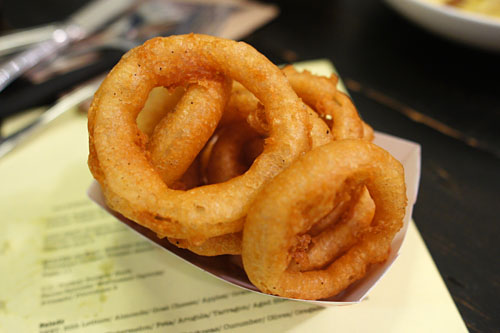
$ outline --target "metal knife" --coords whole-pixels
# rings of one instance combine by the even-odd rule
[[[40,130],[46,125],[53,121],[63,114],[84,101],[92,97],[97,90],[103,79],[102,76],[79,88],[78,88],[62,97],[51,107],[43,113],[35,120],[26,126],[12,134],[0,140],[0,159],[28,138]]]
[[[80,40],[90,35],[140,2],[136,0],[94,0],[71,16],[68,20],[62,23],[53,31],[51,39],[39,43],[15,56],[4,64],[0,66],[0,91],[21,75],[26,71],[42,61],[49,58],[72,43]]]
[[[0,36],[0,56],[5,56],[25,49],[37,43],[51,39],[53,31],[57,29],[57,26],[54,24],[48,24],[46,25],[38,26],[24,29],[16,31]]]

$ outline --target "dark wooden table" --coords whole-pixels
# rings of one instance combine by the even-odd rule
[[[422,171],[419,195],[414,213],[414,219],[459,310],[471,332],[498,332],[500,328],[500,262],[499,258],[500,222],[498,211],[500,204],[500,55],[463,46],[432,35],[405,20],[380,1],[297,1],[280,1],[281,14],[277,19],[245,39],[277,63],[323,58],[331,59],[343,78],[361,114],[375,129],[420,143],[422,147]]]
[[[280,1],[281,14],[278,18],[244,39],[277,63],[326,58],[334,63],[344,80],[361,114],[375,129],[420,143],[422,147],[422,170],[420,190],[414,213],[414,219],[460,312],[471,332],[498,332],[500,328],[500,266],[499,262],[500,220],[498,216],[500,201],[500,55],[463,46],[432,35],[404,20],[380,1],[344,0],[311,0],[307,1]],[[4,23],[21,26],[46,22],[63,16],[79,6],[84,0],[42,2],[27,1],[41,8],[18,14],[23,1],[4,3],[3,11]]]

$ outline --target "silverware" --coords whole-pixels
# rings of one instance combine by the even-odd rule
[[[39,43],[15,56],[0,67],[0,91],[26,71],[43,60],[47,59],[56,54],[73,42],[78,41],[88,36],[96,31],[110,21],[122,14],[137,2],[133,0],[94,0],[69,18],[68,20],[60,25],[53,31],[51,39]]]
[[[73,107],[90,98],[97,89],[101,81],[97,81],[85,86],[66,95],[57,101],[55,105],[43,113],[34,121],[28,125],[3,139],[0,138],[0,158],[5,155],[24,141],[30,136]],[[216,34],[217,30],[234,8],[230,6],[223,6],[223,8],[213,8],[205,6],[199,6],[192,8],[188,16],[182,17],[182,22],[186,21],[185,25],[173,21],[169,23],[169,27],[174,29],[168,33],[180,33],[190,31],[201,33],[209,33]],[[111,40],[107,39],[105,42],[106,45],[124,49],[124,51],[141,43],[156,33],[155,29],[164,28],[166,26],[159,26],[150,22],[152,29],[146,24],[140,24],[136,26],[127,26],[128,28],[124,30],[119,27],[118,31],[124,31],[127,36],[121,33],[114,36]],[[90,43],[87,48],[95,47]],[[103,1],[113,2],[113,0],[105,0]],[[129,35],[133,35],[131,39]]]
[[[13,53],[17,51],[23,50],[34,44],[44,41],[49,40],[52,36],[53,31],[57,29],[57,26],[54,24],[46,24],[48,25],[39,26],[31,28],[28,28],[16,31],[0,36],[0,56],[4,56]]]
[[[97,79],[93,80],[89,83],[82,86],[63,96],[51,107],[32,122],[21,129],[10,135],[0,140],[0,158],[4,156],[32,135],[40,131],[43,127],[73,108],[93,96],[104,78],[100,77]]]

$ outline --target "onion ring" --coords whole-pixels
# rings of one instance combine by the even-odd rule
[[[146,135],[151,136],[156,126],[165,115],[173,110],[175,106],[182,97],[185,91],[185,87],[178,87],[172,90],[171,91],[163,87],[155,87],[150,92],[145,104],[137,117],[137,124],[139,129]]]
[[[326,120],[331,120],[331,129],[335,140],[346,139],[355,139],[363,137],[363,123],[349,97],[336,88],[338,80],[333,74],[330,78],[314,75],[307,71],[299,72],[292,66],[286,66],[282,70],[295,91],[303,101],[317,112],[322,117]]]
[[[372,127],[363,121],[363,139],[369,141],[373,141],[374,139],[374,131]]]
[[[183,239],[168,238],[169,242],[178,247],[190,250],[190,251],[199,255],[206,256],[216,256],[225,254],[230,255],[241,255],[241,244],[242,232],[236,233],[231,233],[218,236],[210,238],[198,245],[191,242],[189,240]]]
[[[177,190],[188,190],[194,188],[203,184],[201,169],[201,161],[199,157],[197,157],[182,176],[171,184],[170,187]]]
[[[297,94],[307,105],[317,112],[322,119],[328,124],[333,133],[334,140],[363,138],[371,142],[374,137],[373,129],[361,119],[354,105],[349,97],[337,89],[338,77],[333,74],[329,77],[315,75],[307,71],[299,72],[292,66],[286,66],[282,70]],[[260,133],[264,134],[268,132],[267,121],[264,116],[263,106],[255,96],[235,81],[231,96],[221,122],[222,125],[247,119],[251,126]],[[317,122],[313,119],[312,124]]]
[[[259,137],[254,137],[256,138],[251,139],[245,143],[242,149],[243,151],[243,159],[244,159],[243,163],[246,165],[250,166],[254,161],[262,152],[264,148],[265,141],[263,138]]]
[[[367,231],[373,218],[375,210],[375,206],[367,190],[364,186],[362,193],[355,204],[349,210],[341,220],[330,226],[325,230],[316,236],[311,237],[310,243],[303,252],[293,253],[293,259],[290,263],[290,269],[297,271],[305,271],[322,268],[326,265],[334,260],[341,254],[345,252],[359,240],[363,233]]]
[[[314,148],[320,146],[333,140],[333,135],[327,125],[312,108],[306,105],[305,106],[307,113],[309,128],[309,134],[311,147]],[[246,119],[250,126],[260,134],[265,136],[269,131],[269,126],[265,114],[265,109],[259,107],[250,111],[250,112]]]
[[[248,44],[204,35],[193,34],[153,39],[127,53],[108,75],[96,93],[89,112],[89,166],[94,176],[100,184],[108,206],[128,218],[156,232],[159,236],[187,239],[197,244],[208,238],[240,231],[248,208],[266,182],[273,178],[310,147],[307,132],[307,116],[304,106],[278,68]],[[246,173],[225,183],[198,187],[184,192],[170,189],[162,180],[145,155],[147,136],[138,129],[135,120],[152,88],[159,86],[171,88],[206,79],[210,80],[221,73],[241,83],[261,101],[265,108],[271,128],[268,142],[263,152]]]
[[[263,292],[286,297],[306,299],[319,299],[334,296],[355,281],[363,277],[369,265],[386,260],[392,240],[397,231],[402,227],[406,204],[404,173],[402,165],[383,149],[365,140],[340,140],[324,145],[307,153],[268,183],[250,209],[244,227],[242,245],[242,257],[245,270],[251,282]],[[365,185],[373,199],[376,209],[370,230],[364,234],[359,241],[344,254],[325,268],[303,272],[288,270],[291,258],[290,253],[314,222],[333,209],[337,191],[349,181],[353,187]]]
[[[353,201],[353,191],[342,191],[337,195],[335,199],[336,201],[333,209],[324,217],[319,220],[308,230],[308,234],[312,236],[316,236],[339,221],[342,216],[349,210]]]
[[[257,98],[249,91],[242,85],[238,81],[233,81],[233,84],[231,94],[225,110],[220,122],[220,126],[224,126],[232,123],[244,121],[252,111],[258,108],[263,108],[263,106]]]
[[[171,185],[183,175],[213,133],[222,115],[231,90],[231,81],[223,77],[216,80],[203,80],[196,84],[190,85],[176,106],[173,112],[168,113],[156,126],[147,147],[150,152],[151,162],[167,185]]]
[[[232,124],[223,128],[219,134],[216,142],[212,149],[206,171],[206,177],[208,184],[214,184],[224,182],[242,174],[248,169],[254,161],[253,160],[249,163],[245,156],[244,146],[247,143],[260,138],[260,135],[255,131],[246,123],[242,122]]]

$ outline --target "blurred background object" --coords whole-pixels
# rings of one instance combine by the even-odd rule
[[[128,10],[132,10],[135,3],[133,0],[93,0],[71,15],[64,21],[55,23],[55,28],[47,39],[28,45],[25,50],[9,58],[2,64],[0,64],[0,92],[12,82],[22,75],[27,71],[40,63],[48,60],[57,58],[58,54],[71,45],[92,35],[96,32],[105,27],[114,19],[122,15]]]
[[[116,0],[118,4],[105,0],[95,0],[90,2],[80,1],[78,7],[67,6],[77,12],[68,20],[61,17],[57,9],[53,13],[35,12],[31,21],[35,26],[31,28],[19,6],[10,3],[3,7],[2,26],[12,27],[0,37],[0,75],[3,67],[6,71],[3,86],[9,83],[20,67],[34,67],[23,73],[22,78],[15,81],[3,91],[0,81],[0,120],[35,107],[51,104],[80,84],[110,70],[125,52],[153,37],[195,32],[234,39],[241,38],[277,15],[277,7],[250,1],[227,0],[223,1],[191,0]],[[12,133],[1,132],[2,151],[6,153],[30,133],[32,128],[43,126],[55,117],[42,116],[22,125]],[[64,26],[71,28],[75,26],[84,34],[80,37],[73,39],[74,43],[54,41],[54,33],[60,29],[59,20],[66,22]],[[64,8],[64,15],[67,15],[66,3],[60,2],[54,8]],[[101,23],[111,18],[117,18],[99,29]],[[32,1],[19,1],[29,7]],[[97,14],[106,11],[105,15]]]
[[[392,7],[406,18],[428,30],[450,39],[473,46],[495,51],[500,52],[500,1],[496,0],[455,0],[451,1],[447,0],[386,0],[386,3]]]
[[[500,18],[500,1],[496,0],[423,0],[431,3],[443,5],[461,10],[468,12],[473,13],[484,15],[491,17],[495,17]]]
[[[127,13],[105,28],[59,53],[55,62],[53,58],[36,66],[25,74],[23,78],[0,94],[0,119],[37,105],[52,103],[67,88],[91,78],[110,69],[126,51],[152,37],[193,32],[209,34],[234,39],[241,38],[277,15],[277,7],[250,1],[156,0],[140,0],[133,3],[137,9]],[[0,37],[0,49],[4,49],[0,63],[10,59],[6,47],[1,38],[7,38],[11,45],[15,45],[14,50],[30,46],[27,42],[22,46],[19,40],[42,42],[52,37],[55,20],[63,20],[64,15],[68,15],[68,8],[79,10],[87,1],[74,1],[69,7],[62,1],[53,1],[53,6],[47,6],[39,12],[33,12],[32,29],[22,8],[30,7],[34,1],[19,1],[24,7],[12,2],[2,4],[2,26],[12,28],[4,30],[4,37]],[[20,35],[5,35],[10,30]],[[46,8],[58,8],[51,14]]]

